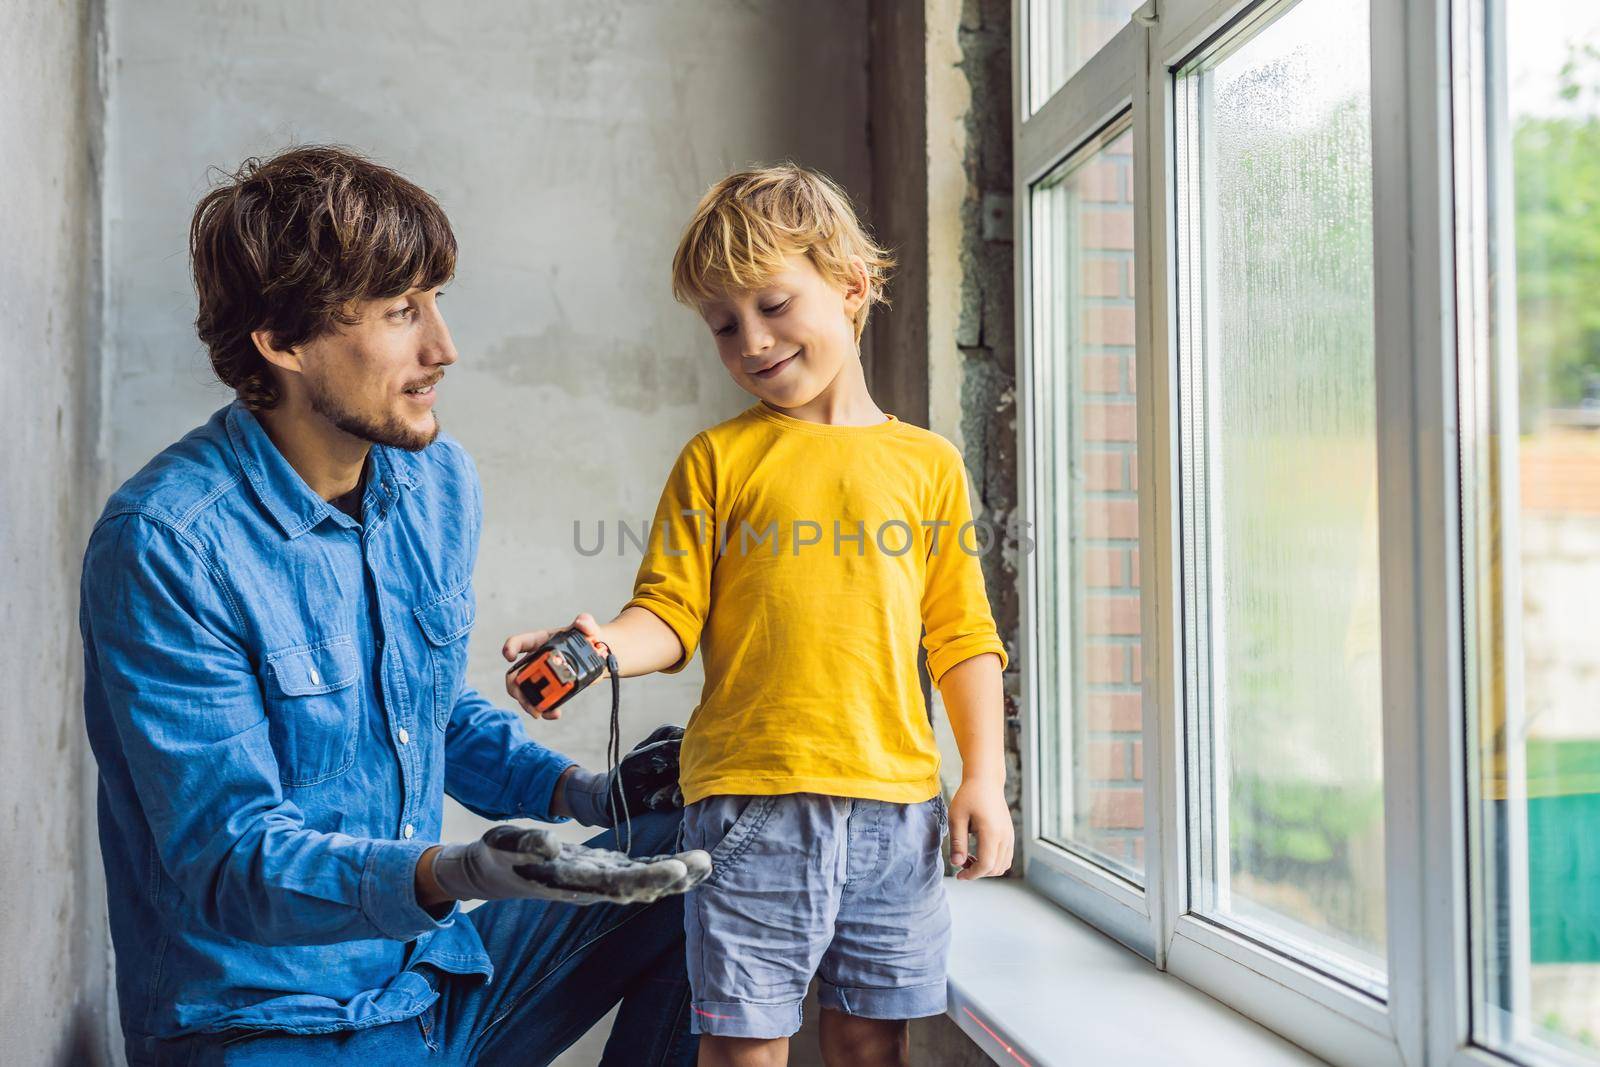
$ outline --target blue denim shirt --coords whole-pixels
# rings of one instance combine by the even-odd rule
[[[99,768],[99,822],[124,1028],[130,1039],[241,1027],[313,1033],[369,1026],[417,1015],[436,997],[415,965],[491,978],[491,965],[472,923],[455,908],[438,920],[414,898],[414,868],[421,853],[439,838],[445,792],[484,817],[549,819],[554,784],[571,761],[529,740],[516,712],[495,707],[463,681],[475,608],[471,581],[481,528],[481,491],[471,458],[446,435],[419,453],[373,447],[360,522],[324,502],[298,477],[248,410],[236,403],[162,453],[113,495],[89,540],[80,592],[87,728]]]

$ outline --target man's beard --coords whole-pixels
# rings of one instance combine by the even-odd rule
[[[312,409],[342,431],[369,443],[415,452],[425,449],[436,439],[440,430],[437,414],[430,412],[433,417],[431,428],[424,431],[417,431],[408,426],[391,412],[378,419],[368,417],[343,407],[338,397],[322,388],[321,383],[313,379],[308,379],[308,397]]]

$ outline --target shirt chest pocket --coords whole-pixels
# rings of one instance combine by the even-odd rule
[[[310,646],[296,646],[268,654],[265,692],[270,738],[280,766],[280,782],[286,786],[310,786],[344,773],[354,762],[359,734],[360,712],[359,660],[353,638],[345,634]]]
[[[431,664],[434,720],[439,729],[446,729],[458,696],[465,682],[468,642],[475,619],[475,603],[470,583],[436,601],[414,608],[414,615],[428,643]]]

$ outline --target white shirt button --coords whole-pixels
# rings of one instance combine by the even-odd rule
[[[314,668],[310,672],[310,680],[313,685],[321,685],[321,679],[319,673]]]
[[[401,745],[405,745],[409,744],[410,737],[408,731],[404,728],[400,728],[398,731],[398,739]]]
[[[413,825],[408,823],[403,827],[403,834],[404,838],[409,839],[413,837],[415,830]]]

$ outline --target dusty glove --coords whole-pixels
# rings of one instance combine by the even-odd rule
[[[709,854],[702,850],[636,859],[617,852],[564,843],[548,830],[502,825],[491,827],[476,843],[443,845],[434,857],[432,874],[440,889],[454,900],[536,898],[583,904],[648,902],[688,890],[705,878],[711,869]]]
[[[564,785],[566,806],[578,822],[588,826],[610,827],[614,825],[612,805],[620,818],[625,804],[627,813],[635,816],[648,811],[670,810],[682,807],[682,794],[679,785],[679,756],[684,728],[674,725],[662,725],[624,756],[614,771],[599,774],[576,766]]]

